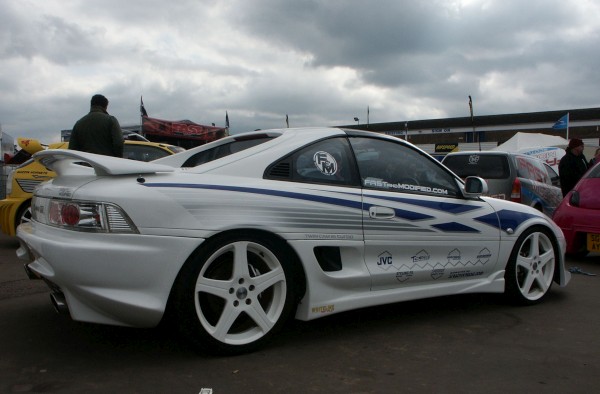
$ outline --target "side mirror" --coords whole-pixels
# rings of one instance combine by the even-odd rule
[[[478,197],[483,194],[488,194],[488,187],[487,182],[483,179],[479,177],[474,176],[470,176],[465,179],[465,183],[464,190],[465,197],[474,198]]]

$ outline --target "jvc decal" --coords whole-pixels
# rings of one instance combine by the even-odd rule
[[[385,270],[389,269],[393,264],[393,257],[391,253],[387,251],[385,251],[378,255],[378,259],[376,263],[379,267]]]

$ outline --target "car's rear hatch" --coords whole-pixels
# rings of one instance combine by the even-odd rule
[[[507,156],[502,154],[488,154],[467,153],[463,154],[449,155],[443,159],[443,163],[464,180],[467,176],[477,176],[485,179],[488,184],[488,196],[510,200],[513,183],[511,171]]]

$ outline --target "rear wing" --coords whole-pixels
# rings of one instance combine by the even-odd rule
[[[148,174],[162,172],[173,172],[174,168],[170,166],[162,164],[157,164],[150,162],[144,162],[72,150],[62,149],[52,149],[38,152],[34,154],[33,158],[49,169],[61,176],[90,175],[94,173],[99,176],[134,175]]]

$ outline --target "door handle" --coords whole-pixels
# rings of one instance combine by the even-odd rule
[[[378,206],[373,206],[369,208],[369,217],[375,219],[391,219],[395,217],[395,211],[393,208]]]

